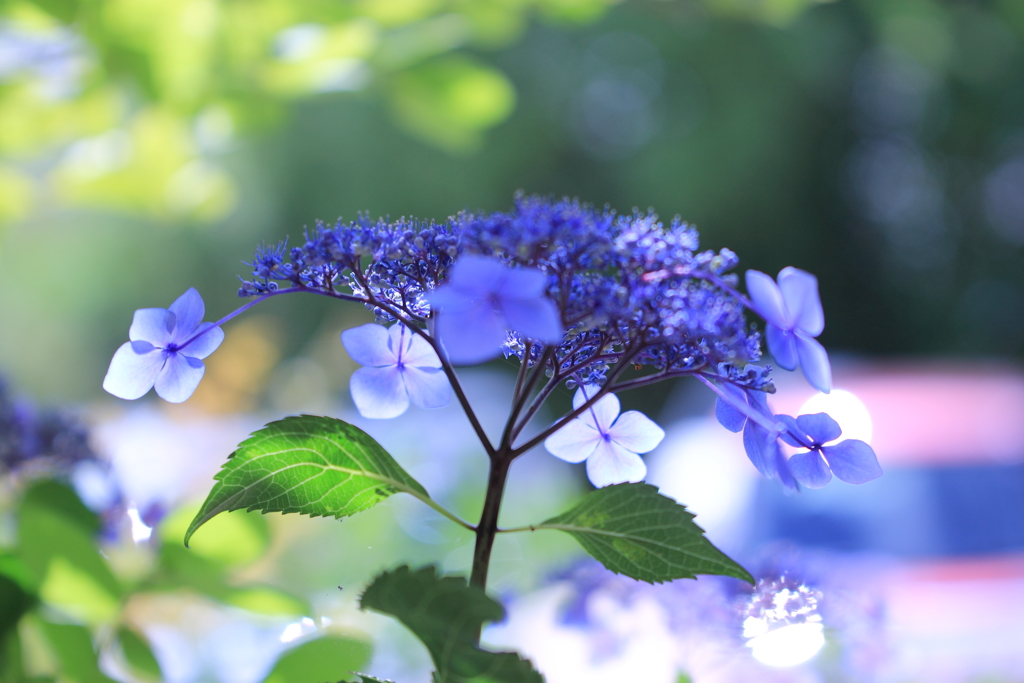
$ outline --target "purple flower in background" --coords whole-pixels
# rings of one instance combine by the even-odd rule
[[[587,462],[587,475],[595,487],[602,487],[617,483],[642,481],[646,475],[646,465],[638,455],[652,450],[664,439],[665,433],[658,425],[638,411],[628,411],[620,415],[620,402],[615,394],[608,394],[595,403],[591,408],[547,438],[543,444],[552,455],[571,463]],[[600,388],[589,385],[578,388],[573,400],[574,411],[583,405]]]
[[[223,331],[212,323],[203,323],[204,303],[196,288],[190,288],[167,309],[152,308],[136,310],[129,332],[130,341],[124,344],[115,352],[103,382],[103,389],[122,399],[132,400],[140,398],[155,386],[156,392],[164,400],[175,403],[183,402],[194,392],[206,370],[202,360],[211,354],[223,341]]]
[[[815,338],[824,330],[824,319],[816,276],[793,267],[786,267],[780,271],[777,284],[767,274],[749,269],[746,274],[747,289],[757,312],[767,321],[766,335],[769,348],[779,366],[792,371],[799,365],[810,384],[823,393],[829,393],[831,386],[831,370],[827,352]]]
[[[390,418],[398,416],[406,411],[411,401],[421,408],[430,409],[443,407],[449,403],[451,390],[447,377],[441,369],[441,362],[429,343],[399,323],[389,329],[377,324],[368,324],[342,332],[341,340],[352,359],[367,367],[358,369],[351,378],[350,389],[355,404],[361,415],[368,418]]]
[[[798,491],[799,487],[790,469],[778,443],[778,437],[784,426],[772,413],[767,404],[767,396],[764,391],[743,389],[730,384],[723,384],[719,386],[728,397],[728,401],[719,396],[716,402],[716,417],[721,425],[735,433],[742,431],[744,448],[748,457],[761,474],[769,479],[777,479],[788,491]],[[763,417],[764,421],[750,418],[747,413]],[[762,422],[775,425],[779,429],[768,429]]]
[[[547,277],[541,270],[525,267],[511,269],[496,259],[472,254],[463,254],[452,267],[446,284],[427,295],[431,307],[439,311],[437,333],[453,363],[474,364],[496,357],[507,340],[508,331],[518,332],[520,336],[550,344],[562,342],[563,330],[558,309],[546,295]]]
[[[828,484],[834,474],[842,481],[853,484],[862,484],[881,476],[882,472],[874,452],[866,442],[850,438],[831,446],[823,445],[839,438],[842,432],[837,422],[825,413],[800,415],[795,419],[786,415],[778,415],[777,419],[785,423],[787,429],[779,436],[783,441],[792,446],[809,450],[792,456],[789,460],[789,466],[795,478],[802,484],[810,488],[819,488]]]

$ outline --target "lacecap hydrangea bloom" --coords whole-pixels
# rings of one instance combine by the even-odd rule
[[[760,366],[762,337],[752,317],[766,321],[769,347],[783,367],[801,366],[813,386],[827,392],[832,382],[828,356],[816,339],[825,326],[815,278],[802,270],[784,268],[777,283],[761,272],[747,273],[748,296],[739,291],[738,257],[728,249],[700,251],[697,231],[677,218],[665,224],[652,212],[621,215],[567,199],[557,200],[519,195],[511,212],[463,212],[438,223],[412,219],[319,223],[298,246],[260,246],[238,294],[255,298],[241,310],[269,297],[302,292],[360,303],[373,312],[379,324],[392,325],[386,354],[383,337],[352,355],[365,366],[354,375],[352,388],[357,407],[377,417],[401,413],[409,400],[426,408],[440,404],[444,386],[449,386],[490,456],[513,458],[550,439],[559,458],[587,462],[595,485],[635,479],[654,431],[647,428],[645,441],[627,430],[633,410],[620,416],[608,397],[672,378],[694,377],[727,398],[732,426],[744,430],[744,442],[758,470],[792,488],[798,488],[791,465],[776,442],[789,438],[811,449],[826,464],[804,463],[798,469],[811,486],[820,482],[825,464],[836,474],[834,446],[823,446],[821,435],[772,415],[765,398],[774,391],[768,366]],[[511,414],[499,442],[489,440],[459,384],[455,366],[474,364],[501,355],[520,364]],[[581,402],[578,394],[571,411],[538,434],[524,438],[524,430],[551,397],[582,386],[592,387]],[[138,364],[139,376],[129,378],[128,352],[119,351],[117,395],[140,396],[154,381],[162,392],[156,361]],[[148,333],[145,346],[130,351],[137,356],[158,349],[161,358],[189,357],[180,342]],[[391,335],[397,329],[417,338],[416,349],[399,352]],[[608,448],[627,466],[606,467]],[[878,464],[866,443],[856,456]],[[879,471],[863,465],[859,470],[866,476]],[[185,395],[184,388],[168,393],[175,398]]]

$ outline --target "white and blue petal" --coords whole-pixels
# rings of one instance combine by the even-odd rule
[[[406,329],[404,342],[400,354],[400,359],[403,365],[424,368],[440,368],[442,364],[434,349],[425,339]]]
[[[789,445],[798,448],[805,448],[809,446],[811,440],[794,418],[790,416],[781,414],[773,416],[775,420],[782,423],[786,428],[779,434],[779,438]]]
[[[820,335],[825,325],[824,316],[819,294],[817,277],[807,272],[793,267],[786,267],[779,273],[778,284],[794,327],[813,337]]]
[[[129,341],[145,341],[161,348],[166,347],[172,340],[172,334],[175,324],[175,315],[166,309],[155,308],[137,309],[133,316],[133,320],[129,330]]]
[[[201,360],[178,353],[165,353],[166,361],[157,378],[155,384],[156,393],[163,399],[172,403],[180,403],[188,399],[196,389],[205,372],[205,366]]]
[[[831,368],[827,353],[823,346],[816,340],[797,331],[794,336],[801,367],[809,384],[823,393],[830,393],[832,382]]]
[[[746,274],[746,283],[749,296],[757,312],[769,323],[786,330],[792,329],[792,321],[780,288],[770,276],[760,271],[748,270]]]
[[[882,471],[872,448],[865,442],[855,439],[847,439],[833,446],[826,446],[822,450],[827,459],[833,473],[842,481],[853,484],[860,484],[865,483],[881,476]]]
[[[579,463],[588,459],[603,440],[602,435],[594,428],[578,419],[573,419],[546,439],[544,444],[549,453],[565,461],[572,463]]]
[[[624,448],[615,442],[602,439],[587,461],[587,471],[588,477],[593,485],[599,488],[618,483],[642,481],[646,475],[647,469],[643,459],[638,455]]]
[[[614,393],[608,393],[580,415],[578,419],[605,434],[609,433],[612,424],[618,416],[621,408],[619,400]],[[593,386],[580,387],[574,396],[573,403],[574,410],[578,409],[585,404],[589,397],[593,397],[599,389]]]
[[[665,434],[664,430],[644,414],[638,411],[627,411],[618,417],[607,432],[613,441],[630,451],[639,454],[647,453],[657,447],[664,438]]]
[[[510,270],[497,259],[476,254],[462,254],[453,265],[447,282],[457,290],[464,293],[476,295],[482,298],[491,293],[497,293],[505,281]]]
[[[216,327],[211,323],[202,323],[193,334],[193,340],[185,346],[180,348],[180,353],[199,359],[204,359],[216,350],[222,342],[224,338],[224,333],[220,327]]]
[[[448,378],[440,368],[405,366],[401,371],[407,393],[412,403],[424,409],[435,409],[443,407],[450,403],[451,395],[451,388]]]
[[[399,416],[407,410],[409,403],[409,396],[400,370],[394,366],[386,367],[366,367],[356,370],[350,380],[350,390],[355,406],[363,417],[378,419],[386,419]]]
[[[176,319],[172,341],[178,344],[182,343],[194,333],[202,321],[205,314],[205,307],[201,296],[195,288],[190,288],[173,303],[168,309],[174,314]]]
[[[164,352],[146,341],[133,341],[125,343],[115,352],[103,381],[103,388],[109,393],[121,399],[134,400],[143,396],[152,388],[164,364]]]
[[[731,432],[738,433],[743,429],[747,420],[746,416],[730,403],[720,396],[716,399],[715,410],[716,418],[721,425]]]
[[[388,328],[372,323],[346,330],[341,335],[341,342],[352,359],[364,366],[375,367],[396,366],[398,359],[396,350],[391,347]]]
[[[532,299],[544,297],[548,286],[548,276],[542,271],[535,268],[524,267],[512,269],[506,269],[506,273],[496,292],[501,299]]]
[[[788,462],[789,469],[793,476],[800,484],[809,488],[821,488],[825,486],[831,481],[832,473],[819,452],[815,450],[805,451],[791,457]]]

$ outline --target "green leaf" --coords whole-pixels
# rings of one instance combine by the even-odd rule
[[[504,609],[481,590],[467,585],[465,579],[458,577],[438,577],[435,567],[430,566],[414,571],[407,566],[402,566],[391,572],[386,572],[377,577],[361,597],[361,607],[394,616],[415,634],[426,646],[437,669],[435,680],[446,683],[542,683],[543,679],[528,662],[514,653],[484,651],[477,646],[477,637],[484,623],[504,619]]]
[[[61,678],[76,683],[115,683],[103,673],[99,667],[97,653],[94,648],[89,630],[81,626],[54,623],[41,621],[42,630],[57,656],[60,666]]]
[[[97,534],[101,529],[101,523],[99,517],[92,511],[84,505],[74,490],[65,484],[51,480],[42,480],[32,485],[25,493],[21,501],[21,508],[33,507],[44,508],[80,526],[89,534]]]
[[[356,675],[360,677],[360,681],[354,681],[351,683],[395,683],[389,679],[381,679],[371,676],[365,674],[357,673]]]
[[[301,644],[282,654],[264,683],[303,683],[337,681],[342,680],[355,670],[364,666],[369,662],[371,654],[371,646],[363,641],[336,636],[325,636]]]
[[[25,591],[22,585],[6,575],[0,574],[0,645],[1,647],[8,633],[14,630],[22,615],[34,606],[37,600],[34,595]]]
[[[336,517],[348,516],[372,507],[394,493],[406,492],[429,501],[428,494],[377,442],[357,427],[333,418],[304,415],[270,423],[241,444],[216,476],[217,482],[185,534],[185,545],[199,527],[220,512],[242,509]]]
[[[719,550],[704,537],[702,529],[693,522],[694,515],[671,499],[659,494],[657,487],[642,483],[626,483],[606,487],[588,493],[574,508],[535,527],[565,531],[575,537],[588,553],[612,571],[640,580],[657,583],[683,578],[695,578],[695,574],[710,574],[730,576],[754,583],[749,573]]]
[[[134,631],[123,626],[118,631],[118,640],[126,661],[137,673],[141,673],[148,679],[161,680],[161,671],[159,665],[149,645],[145,639]]]

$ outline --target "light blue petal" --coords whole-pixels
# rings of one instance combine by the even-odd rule
[[[196,288],[190,288],[173,303],[168,309],[177,317],[172,341],[179,344],[184,342],[196,331],[203,319],[205,312],[204,303]]]
[[[838,478],[845,482],[853,484],[862,484],[877,478],[883,473],[873,450],[866,442],[854,439],[847,439],[833,446],[829,446],[822,449],[832,470]]]
[[[773,279],[762,271],[748,270],[746,274],[746,282],[748,293],[757,313],[763,317],[767,322],[783,329],[792,329],[792,322],[780,289]]]
[[[439,313],[437,325],[438,337],[444,346],[450,360],[455,364],[468,365],[476,364],[492,359],[500,354],[502,345],[507,341],[507,329],[504,317],[494,310],[486,303],[479,303],[464,311]]]
[[[450,285],[445,285],[424,295],[433,311],[459,312],[476,305],[481,298],[477,292],[463,292]]]
[[[156,393],[166,401],[173,403],[181,403],[188,399],[196,389],[205,372],[205,366],[201,360],[178,353],[166,354],[166,361],[155,382]]]
[[[658,446],[664,438],[665,434],[664,430],[645,415],[638,411],[627,411],[619,416],[611,427],[608,433],[612,440],[629,451],[640,454],[648,453]]]
[[[362,365],[370,367],[377,367],[396,366],[398,359],[395,350],[391,347],[389,330],[381,325],[371,323],[343,331],[341,335],[341,342],[352,359]]]
[[[715,414],[717,419],[721,425],[731,432],[738,433],[743,429],[747,419],[745,415],[732,405],[719,396],[716,400],[715,409]]]
[[[828,484],[832,478],[832,474],[819,452],[814,450],[796,454],[788,460],[789,469],[796,480],[802,485],[812,489],[821,488]]]
[[[788,267],[779,272],[778,284],[795,328],[801,330],[811,337],[817,337],[823,331],[825,323],[823,311],[819,295],[817,278],[808,272],[792,267]]]
[[[799,363],[799,356],[797,350],[795,335],[772,324],[766,326],[766,337],[769,349],[776,363],[781,367],[787,370],[795,370]]]
[[[134,341],[145,341],[161,348],[165,347],[172,341],[172,332],[175,322],[175,317],[169,310],[156,308],[136,309],[129,331],[129,340]]]
[[[614,484],[629,482],[639,482],[643,480],[647,471],[646,465],[640,456],[625,449],[614,442],[602,440],[587,461],[587,471],[588,477],[593,485],[599,488]]]
[[[462,254],[453,265],[448,280],[453,287],[461,292],[474,295],[479,298],[484,298],[489,294],[498,292],[506,278],[510,270],[497,259],[476,254]]]
[[[549,453],[565,461],[572,463],[579,463],[589,458],[594,452],[599,443],[603,440],[599,432],[579,419],[574,419],[546,439],[544,444]]]
[[[363,417],[378,419],[386,419],[399,416],[407,410],[409,403],[409,397],[400,371],[395,366],[389,367],[366,367],[358,369],[350,378],[350,391],[356,407]]]
[[[543,342],[547,344],[556,344],[561,343],[563,336],[563,328],[558,310],[554,302],[544,296],[531,299],[501,299],[501,307],[510,328],[526,338]]]
[[[222,342],[224,338],[224,333],[220,327],[214,327],[213,323],[202,323],[193,335],[193,340],[179,350],[180,352],[192,357],[200,359],[204,359],[214,352]]]
[[[603,434],[608,434],[621,409],[620,401],[614,393],[609,393],[604,396],[588,409],[579,415],[580,420]],[[585,403],[584,392],[578,389],[574,401],[574,411]],[[593,396],[591,392],[587,390],[586,395]]]
[[[597,394],[601,389],[600,385],[594,384],[588,384],[586,385],[581,385],[574,394],[573,399],[573,410],[577,410],[588,400]]]
[[[816,340],[798,332],[794,335],[802,370],[809,384],[823,393],[830,393],[832,382],[832,374],[829,359],[826,351],[822,345]]]
[[[523,267],[514,269],[508,269],[506,275],[497,292],[502,299],[533,299],[545,296],[548,285],[548,276],[542,271],[535,268]]]
[[[152,388],[164,364],[163,352],[145,341],[125,342],[115,353],[110,364],[102,385],[107,392],[119,398],[133,400],[140,398]]]
[[[841,435],[842,431],[838,423],[828,415],[824,413],[799,415],[796,419],[796,422],[802,432],[812,438],[815,443],[824,444],[838,439]]]
[[[451,399],[451,388],[447,377],[441,369],[437,368],[406,366],[402,372],[405,385],[409,398],[415,405],[425,409],[435,409],[443,407],[449,404]]]
[[[793,475],[788,463],[782,453],[776,441],[774,449],[770,456],[774,463],[775,478],[779,480],[787,494],[797,493],[800,489],[799,484]]]
[[[743,430],[743,445],[748,458],[759,472],[767,478],[772,478],[774,471],[772,462],[769,458],[771,444],[775,443],[775,439],[770,436],[768,432],[752,421],[748,421]]]
[[[810,440],[807,435],[799,424],[793,417],[786,415],[777,415],[773,418],[778,422],[782,422],[788,431],[783,431],[779,434],[779,438],[789,445],[798,448],[807,448],[810,444]]]

